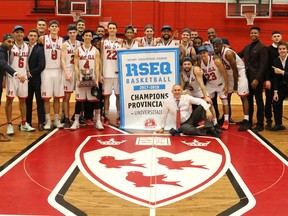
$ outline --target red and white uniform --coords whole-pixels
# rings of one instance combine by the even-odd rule
[[[181,39],[179,42],[179,43],[183,45],[185,49],[186,51],[185,56],[187,56],[191,57],[192,55],[193,46],[190,44],[188,43],[185,47],[182,43]]]
[[[149,43],[146,37],[142,37],[140,42],[143,46],[144,47],[151,47],[156,45],[156,38],[153,37],[151,41]]]
[[[162,39],[155,45],[158,46],[164,46],[175,47],[179,46],[179,42],[176,40],[169,40],[167,44],[164,43]]]
[[[131,45],[130,46],[126,40],[124,40],[122,44],[122,48],[133,49],[134,48],[138,48],[139,47],[139,43],[135,40],[133,40]]]
[[[114,94],[119,94],[118,77],[118,65],[117,54],[117,50],[121,48],[121,44],[116,40],[112,42],[107,38],[102,41],[103,53],[102,57],[103,67],[103,78],[104,76],[103,91],[104,89],[103,95],[108,95],[112,94],[112,90],[114,89]]]
[[[63,73],[64,91],[64,92],[68,92],[71,93],[74,91],[75,87],[75,79],[74,62],[74,57],[76,49],[81,46],[81,42],[76,40],[75,44],[72,44],[70,40],[67,40],[67,41],[63,43],[66,43],[66,63],[67,71],[70,73],[71,77],[71,82],[66,80],[65,78],[65,74]]]
[[[17,46],[16,41],[11,50],[9,58],[10,66],[18,73],[22,76],[23,76],[27,78],[28,58],[29,48],[28,46],[24,41],[21,46]],[[24,98],[24,99],[28,97],[28,80],[23,83],[19,82],[21,81],[16,77],[13,77],[7,73],[6,74],[6,96],[11,99],[17,96],[20,98]]]
[[[185,83],[185,90],[189,90],[190,91],[192,96],[199,98],[204,98],[204,96],[200,87],[198,83],[195,75],[193,71],[194,68],[192,67],[189,74],[188,74],[184,71],[181,72],[181,77],[182,75],[183,80]]]
[[[201,66],[200,66],[206,79],[207,79],[206,85],[206,89],[210,97],[213,98],[216,92],[218,93],[220,98],[222,99],[226,99],[227,97],[224,93],[224,89],[225,85],[224,78],[221,72],[216,65],[212,56],[208,56],[208,62],[206,66],[202,60],[201,62]]]
[[[60,57],[63,40],[62,38],[57,36],[57,39],[52,39],[50,35],[45,35],[44,38],[44,51],[46,63],[46,67],[42,73],[41,74],[41,95],[44,100],[48,100],[52,97],[63,98],[64,96],[63,76],[61,68],[61,59]]]
[[[81,73],[84,71],[90,71],[90,72],[92,76],[92,80],[96,81],[95,72],[95,65],[96,49],[95,47],[91,45],[87,50],[84,46],[83,44],[78,50],[79,61],[79,65],[80,81],[83,80],[84,75]],[[89,101],[93,102],[98,101],[97,98],[91,95],[91,87],[82,87],[80,88],[76,86],[76,90],[75,91],[76,95],[75,99],[77,100],[75,101],[85,101],[86,99]]]
[[[234,86],[234,80],[232,67],[230,65],[227,59],[225,58],[226,54],[227,51],[231,51],[235,53],[236,58],[236,62],[238,70],[238,85],[237,92],[239,96],[247,96],[249,93],[249,87],[248,80],[246,74],[245,65],[241,58],[232,50],[226,47],[223,47],[221,51],[221,56],[223,64],[227,72],[228,76],[229,89],[228,92],[231,93],[233,92]]]

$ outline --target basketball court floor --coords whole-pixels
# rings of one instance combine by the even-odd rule
[[[250,131],[238,133],[236,125],[230,125],[229,131],[224,131],[221,140],[210,137],[198,137],[159,135],[143,133],[129,133],[110,126],[103,131],[99,131],[92,127],[83,127],[75,131],[55,129],[45,134],[2,166],[0,172],[0,214],[5,215],[136,215],[159,215],[163,216],[172,215],[245,215],[287,215],[288,209],[288,186],[287,157],[261,136]]]

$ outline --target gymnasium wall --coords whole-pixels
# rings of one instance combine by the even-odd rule
[[[102,3],[102,17],[111,17],[118,25],[118,33],[123,34],[126,25],[131,24],[137,29],[137,36],[143,36],[143,27],[147,24],[153,24],[155,28],[155,35],[159,37],[161,26],[165,24],[172,26],[173,30],[181,31],[185,27],[198,30],[199,34],[205,41],[207,38],[206,33],[207,29],[211,27],[215,28],[219,37],[224,37],[229,39],[231,45],[236,51],[240,51],[247,43],[250,43],[249,30],[250,26],[246,26],[246,20],[241,18],[233,19],[227,19],[225,15],[225,3],[219,3],[211,2],[207,3],[193,2],[170,2],[148,1],[118,1],[104,0]],[[58,20],[61,24],[60,35],[65,35],[67,25],[73,22],[72,17],[55,16],[55,13],[33,13],[34,4],[34,0],[0,0],[0,33],[1,37],[5,33],[11,32],[14,25],[22,25],[27,31],[32,28],[35,28],[37,18],[46,18],[48,21],[54,19]],[[271,32],[274,30],[281,30],[283,34],[284,40],[288,40],[287,37],[288,30],[287,25],[288,21],[288,17],[280,16],[276,16],[269,19],[255,19],[254,24],[262,28],[261,39],[266,45],[271,45]],[[95,30],[99,22],[99,17],[91,17],[87,18],[83,17],[86,21],[87,28]],[[55,0],[39,1],[39,7],[55,7]],[[287,5],[276,4],[278,8],[286,8]]]

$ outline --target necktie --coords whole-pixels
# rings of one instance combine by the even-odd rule
[[[176,125],[177,129],[179,129],[181,125],[181,121],[180,106],[180,100],[176,100],[177,109],[176,120]]]

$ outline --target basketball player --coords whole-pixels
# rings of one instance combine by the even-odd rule
[[[105,27],[101,25],[99,25],[98,27],[97,25],[96,33],[100,38],[104,39],[105,33]]]
[[[180,50],[185,50],[184,57],[191,57],[194,63],[195,61],[196,63],[196,52],[194,48],[192,43],[191,42],[191,30],[187,28],[183,29],[182,31],[180,43],[180,46],[183,48]],[[181,62],[183,62],[183,59],[181,59]]]
[[[191,30],[191,39],[193,42],[195,38],[199,36],[198,33],[198,31],[196,30]]]
[[[182,71],[180,73],[180,80],[181,86],[183,90],[183,93],[186,93],[194,97],[203,99],[208,103],[211,105],[210,110],[213,115],[213,125],[218,133],[222,132],[218,124],[217,125],[217,120],[213,106],[211,98],[210,98],[203,81],[203,71],[200,67],[196,66],[193,66],[192,63],[193,62],[191,57],[185,57],[183,61],[182,67]],[[197,107],[194,105],[192,105],[193,109]]]
[[[53,20],[49,22],[48,28],[50,33],[49,35],[42,36],[38,39],[44,46],[44,51],[46,63],[46,68],[41,74],[42,85],[41,86],[41,95],[44,102],[45,117],[46,121],[44,128],[46,130],[50,130],[52,122],[50,116],[50,100],[53,96],[54,121],[54,126],[58,128],[63,128],[63,124],[59,121],[60,98],[63,98],[64,96],[63,75],[61,69],[61,50],[63,39],[58,36],[59,28],[59,21]]]
[[[93,37],[94,31],[86,29],[83,33],[83,37],[84,43],[75,51],[74,65],[76,81],[76,94],[75,119],[70,129],[75,130],[79,127],[79,120],[81,109],[82,102],[86,100],[90,102],[95,102],[99,99],[91,95],[91,87],[80,87],[80,81],[82,81],[85,76],[89,75],[95,83],[95,86],[98,87],[100,71],[100,62],[101,60],[99,51],[91,44]],[[100,117],[100,112],[98,117],[96,116],[97,121],[96,122],[96,129],[104,129],[101,122]]]
[[[23,41],[24,35],[24,28],[18,25],[13,28],[13,35],[15,39],[15,43],[11,50],[10,59],[10,65],[23,79],[16,79],[7,73],[6,79],[6,83],[7,87],[6,92],[6,103],[5,108],[6,116],[8,124],[7,129],[7,135],[14,135],[14,129],[12,123],[12,104],[15,97],[18,96],[19,100],[19,105],[21,116],[22,122],[20,126],[20,131],[35,131],[35,128],[31,127],[26,121],[26,99],[28,96],[28,89],[27,66],[28,68],[27,61],[29,49],[27,44]]]
[[[154,36],[154,29],[153,25],[149,24],[147,24],[144,28],[144,32],[145,36],[141,38],[136,38],[136,40],[141,43],[143,47],[148,47],[155,46],[156,44],[156,38]]]
[[[168,46],[173,47],[178,46],[180,45],[178,41],[173,39],[171,39],[172,33],[172,28],[168,25],[164,25],[161,29],[161,38],[158,39],[156,46]]]
[[[39,18],[37,21],[36,28],[38,32],[39,37],[42,36],[44,36],[46,34],[47,26],[47,20],[43,18]]]
[[[75,51],[79,46],[80,48],[81,42],[77,40],[76,41],[77,31],[76,25],[72,24],[71,24],[67,26],[67,34],[69,37],[69,39],[63,43],[61,53],[61,64],[63,72],[64,79],[64,93],[65,95],[63,101],[64,114],[65,118],[64,129],[68,129],[71,127],[71,123],[69,118],[70,102],[71,93],[74,91],[75,87],[75,83],[74,64],[74,59]]]
[[[120,125],[120,110],[119,97],[118,74],[118,69],[117,50],[123,46],[119,42],[116,36],[117,30],[117,24],[114,22],[108,22],[108,31],[109,37],[103,40],[101,46],[101,51],[103,66],[103,70],[101,80],[103,84],[104,107],[105,113],[104,125],[107,125],[109,122],[109,112],[110,100],[110,96],[113,90],[116,97],[117,118],[116,125]]]
[[[122,47],[128,49],[135,48],[139,48],[137,47],[142,46],[139,42],[134,39],[134,30],[133,26],[129,25],[125,28],[125,35],[126,39],[124,41],[123,39]]]
[[[204,46],[202,46],[198,48],[198,50],[200,58],[200,62],[198,63],[203,71],[204,75],[207,80],[206,85],[206,86],[207,91],[212,99],[215,95],[217,92],[222,102],[224,115],[224,121],[222,127],[222,129],[227,130],[229,126],[229,121],[228,123],[229,115],[229,110],[227,98],[229,85],[228,84],[228,77],[227,72],[224,67],[220,58],[216,57],[217,56],[213,57],[208,55],[208,49]]]
[[[234,90],[237,92],[241,99],[244,116],[244,120],[242,121],[242,125],[237,129],[240,131],[244,131],[249,130],[251,126],[249,120],[249,103],[248,98],[249,92],[248,81],[247,77],[244,63],[240,57],[232,50],[230,48],[224,47],[223,43],[221,38],[215,38],[212,42],[214,51],[222,60],[224,66],[227,72],[228,76],[229,87],[228,94],[228,105],[231,110],[231,97]]]
[[[86,27],[86,25],[85,20],[80,18],[76,23],[77,33],[76,40],[83,42],[83,40],[82,36],[84,31]],[[63,40],[65,41],[69,39],[69,35],[65,35],[64,37],[63,35]]]

